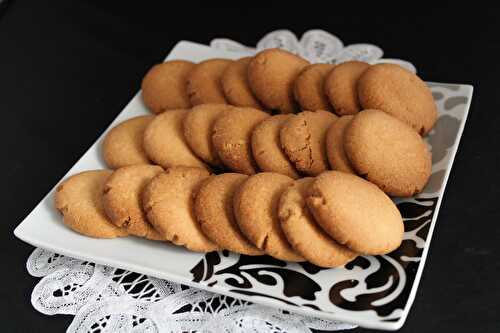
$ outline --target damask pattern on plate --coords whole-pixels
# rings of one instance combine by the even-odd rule
[[[404,240],[398,249],[389,254],[381,256],[361,256],[341,268],[323,269],[307,263],[289,263],[269,257],[253,257],[225,252],[215,252],[207,254],[191,271],[194,281],[210,286],[219,286],[242,295],[278,300],[287,305],[309,308],[330,313],[356,312],[367,320],[385,322],[396,322],[401,319],[414,285],[426,244],[428,234],[437,213],[437,207],[440,196],[442,197],[446,174],[454,154],[470,96],[466,87],[455,85],[429,83],[438,108],[438,118],[434,128],[425,139],[433,154],[432,176],[422,193],[412,198],[397,198],[395,202],[403,217],[405,226]]]
[[[168,255],[175,263],[160,266],[116,258],[114,249],[103,259],[101,243],[95,246],[92,240],[85,239],[86,244],[72,249],[71,255],[92,261],[79,260],[37,248],[27,261],[29,274],[42,278],[32,292],[32,305],[39,311],[46,314],[71,314],[75,316],[68,332],[163,332],[167,331],[298,332],[331,331],[356,327],[336,320],[340,319],[376,328],[397,329],[402,325],[413,301],[425,260],[444,189],[465,123],[472,93],[471,86],[436,83],[429,83],[438,108],[439,117],[435,127],[426,138],[433,154],[432,176],[423,192],[414,198],[396,200],[397,205],[405,220],[404,241],[399,249],[385,256],[362,256],[341,268],[325,269],[306,263],[289,263],[266,256],[252,257],[221,251],[204,255],[185,252],[181,249],[144,244],[139,239],[121,239],[108,242],[160,258]],[[272,47],[281,47],[303,56],[312,62],[338,63],[352,59],[362,60],[370,63],[393,62],[415,71],[415,66],[403,60],[382,58],[383,52],[379,47],[369,44],[353,44],[345,46],[338,37],[321,30],[309,30],[299,39],[291,31],[281,30],[268,34],[254,48],[226,39],[213,40],[211,44],[213,48],[239,53],[232,54],[189,42],[179,43],[169,57],[199,61],[216,56],[235,57],[255,54],[257,50]],[[31,219],[16,233],[18,237],[33,244],[55,249],[63,254],[68,248],[67,242],[59,242],[55,247],[53,234],[41,236],[45,229],[40,229],[40,221]],[[114,122],[147,112],[137,95]],[[111,265],[154,274],[204,289],[198,289],[143,274],[93,263],[99,261]],[[92,154],[97,154],[93,146],[84,156],[85,166],[102,167]],[[45,199],[38,207],[49,219],[53,219],[53,207]],[[58,231],[68,238],[76,237],[62,228]],[[177,266],[174,274],[169,270],[172,265]],[[81,166],[79,161],[74,167],[77,172]],[[209,291],[230,295],[224,296]]]

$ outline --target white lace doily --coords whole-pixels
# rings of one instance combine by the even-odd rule
[[[35,249],[27,261],[27,269],[31,275],[42,278],[33,290],[31,301],[36,310],[47,315],[64,314],[76,315],[67,332],[193,332],[309,332],[313,329],[331,331],[354,328],[353,325],[307,317],[188,287],[175,283],[140,274],[82,261],[60,255],[41,249]]]
[[[337,64],[351,60],[357,60],[367,62],[371,64],[382,63],[392,63],[397,64],[415,73],[416,69],[413,64],[405,60],[388,58],[382,58],[383,52],[381,48],[375,45],[364,43],[345,45],[338,37],[325,31],[316,29],[305,32],[299,40],[295,34],[288,30],[277,30],[269,33],[262,38],[257,44],[256,48],[249,47],[232,40],[224,38],[218,38],[211,41],[210,46],[217,49],[246,53],[251,55],[261,50],[269,48],[281,48],[300,55],[308,60],[312,63],[328,63]]]
[[[74,314],[74,318],[67,332],[192,332],[311,332],[315,330],[334,331],[355,328],[353,325],[307,317],[188,287],[175,283],[132,272],[82,261],[60,255],[41,249],[35,249],[27,261],[27,269],[30,274],[41,279],[33,290],[31,301],[36,310],[47,315],[64,314]],[[346,46],[338,37],[321,30],[310,30],[303,35],[300,40],[289,30],[280,30],[269,33],[260,40],[256,48],[251,48],[229,39],[214,39],[210,45],[215,48],[252,54],[266,48],[279,47],[301,55],[313,63],[319,62],[338,63],[349,60],[359,60],[371,63],[389,62],[396,63],[414,72],[416,67],[404,60],[382,58],[383,52],[379,47],[369,44],[354,44]]]

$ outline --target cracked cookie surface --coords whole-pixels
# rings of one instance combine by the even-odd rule
[[[144,150],[148,156],[154,163],[166,168],[176,166],[207,167],[190,149],[185,139],[183,131],[183,121],[190,110],[178,109],[165,112],[155,117],[153,121],[149,124],[144,132],[143,143]]]
[[[252,153],[257,164],[262,171],[271,172],[275,172],[286,175],[295,179],[299,178],[299,174],[293,165],[283,151],[280,141],[280,131],[285,122],[294,115],[289,114],[284,115],[275,115],[268,118],[263,121],[253,129],[251,142],[252,146]]]
[[[56,188],[55,197],[55,204],[56,208],[63,216],[63,220],[66,225],[78,233],[95,238],[111,238],[127,236],[126,230],[116,226],[109,220],[104,211],[102,203],[102,195],[105,183],[113,172],[109,170],[94,170],[90,171],[85,171],[74,175],[65,180]]]
[[[257,99],[252,92],[248,82],[248,78],[247,74],[248,66],[253,57],[245,57],[235,61],[227,66],[221,78],[222,87],[226,100],[232,105],[243,107],[252,107],[258,109],[263,109],[262,104]]]
[[[328,169],[328,164],[325,145],[325,140],[326,132],[331,124],[337,119],[337,116],[330,112],[320,110],[318,111],[304,111],[290,118],[283,126],[280,131],[280,142],[285,153],[294,165],[296,169],[308,175],[314,176]]]
[[[258,248],[264,251],[269,255],[281,260],[294,261],[304,261],[303,257],[298,254],[291,246],[288,242],[280,226],[278,214],[278,205],[280,196],[283,191],[294,179],[277,173],[264,172],[252,176],[245,180],[236,192],[233,198],[233,208],[237,223],[244,235]]]
[[[189,97],[190,103],[194,106],[207,103],[212,103],[227,104],[227,101],[224,95],[221,83],[221,78],[224,71],[229,64],[234,60],[214,58],[214,59],[205,60],[195,65],[188,75],[187,78],[186,90]]]
[[[242,183],[248,178],[248,176],[235,173],[226,173],[211,177],[203,182],[196,194],[194,202],[194,209],[196,218],[204,234],[223,249],[247,255],[260,255],[264,254],[261,250],[257,249],[241,232],[235,220],[233,206],[233,198],[234,194]]]
[[[164,170],[161,167],[152,165],[135,165],[121,168],[114,171],[106,182],[104,186],[102,201],[105,212],[111,222],[117,226],[126,230],[132,235],[154,240],[162,240],[161,236],[147,220],[146,215],[142,208],[140,196],[147,183],[155,176]]]
[[[225,113],[234,110],[232,106],[224,104],[202,104],[192,108],[187,114],[183,121],[183,132],[185,140],[191,149],[197,156],[210,165],[221,168],[223,165],[216,152],[212,142],[212,133],[214,122]]]
[[[324,80],[327,75],[332,69],[335,66],[331,64],[312,64],[305,67],[297,77],[294,83],[294,96],[304,111],[305,110],[317,110],[334,111],[324,91]]]
[[[194,195],[204,179],[209,177],[209,173],[206,169],[191,167],[172,167],[154,177],[146,186],[142,194],[142,200],[143,208],[147,214],[148,220],[161,235],[165,239],[177,245],[183,246],[190,250],[198,252],[210,252],[220,248],[204,235],[194,215],[193,202]]]
[[[248,81],[252,91],[262,104],[270,110],[279,110],[280,113],[289,113],[296,112],[298,108],[293,95],[293,90],[294,80],[303,68],[309,64],[308,61],[296,55],[281,49],[274,48],[260,51],[251,61],[248,67]]]
[[[215,121],[212,134],[212,142],[215,150],[218,156],[224,165],[233,171],[249,175],[257,173],[257,166],[251,150],[251,137],[253,129],[261,122],[270,116],[266,113],[255,108],[247,108],[235,107],[234,111],[226,113]]]
[[[306,204],[305,198],[308,190],[315,178],[307,177],[298,180],[289,185],[283,192],[280,197],[278,211],[281,227],[287,239],[294,249],[310,262],[321,267],[337,267],[343,265],[357,257],[357,253],[340,244],[331,238],[315,221]]]

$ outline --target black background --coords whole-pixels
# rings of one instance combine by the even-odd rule
[[[25,261],[33,248],[14,238],[12,231],[45,194],[78,159],[139,89],[141,78],[152,64],[161,61],[176,42],[182,39],[205,43],[216,37],[227,37],[252,46],[266,33],[279,28],[289,28],[299,36],[308,29],[320,28],[334,33],[346,43],[368,42],[380,45],[386,56],[410,60],[425,80],[443,82],[473,84],[475,89],[469,117],[443,201],[426,266],[416,299],[402,332],[500,332],[500,284],[500,215],[498,211],[500,105],[499,101],[500,51],[500,8],[480,8],[479,2],[426,5],[421,2],[401,2],[385,5],[377,2],[369,6],[355,1],[293,2],[241,3],[239,8],[231,8],[210,2],[200,3],[185,1],[183,8],[165,0],[162,5],[145,2],[130,5],[116,2],[80,1],[16,1],[9,3],[0,18],[0,93],[1,197],[0,249],[1,256],[0,311],[2,331],[64,331],[73,317],[62,315],[51,317],[40,314],[30,306],[30,293],[37,280],[29,276],[25,269]],[[365,332],[369,330],[358,329],[353,332]]]

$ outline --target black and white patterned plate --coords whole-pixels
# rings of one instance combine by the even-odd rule
[[[465,123],[472,95],[472,87],[467,85],[429,83],[438,107],[439,117],[436,125],[426,139],[432,150],[433,156],[432,176],[424,191],[415,198],[396,200],[405,222],[405,235],[401,247],[388,255],[360,257],[341,268],[331,269],[322,269],[307,263],[300,264],[283,262],[266,256],[250,257],[222,251],[204,255],[188,251],[168,244],[133,238],[102,240],[91,239],[72,232],[61,223],[61,218],[53,208],[53,189],[15,230],[15,235],[28,243],[65,255],[88,261],[129,270],[169,280],[262,304],[323,318],[344,321],[367,327],[383,329],[397,329],[403,325],[414,298],[429,249],[430,241],[447,180]],[[202,45],[189,42],[179,42],[166,59],[184,59],[197,62],[205,59],[218,57],[235,59],[241,57],[239,53],[218,50]],[[72,168],[65,177],[84,170],[105,168],[99,152],[102,135]],[[109,127],[129,118],[148,113],[138,93]]]

